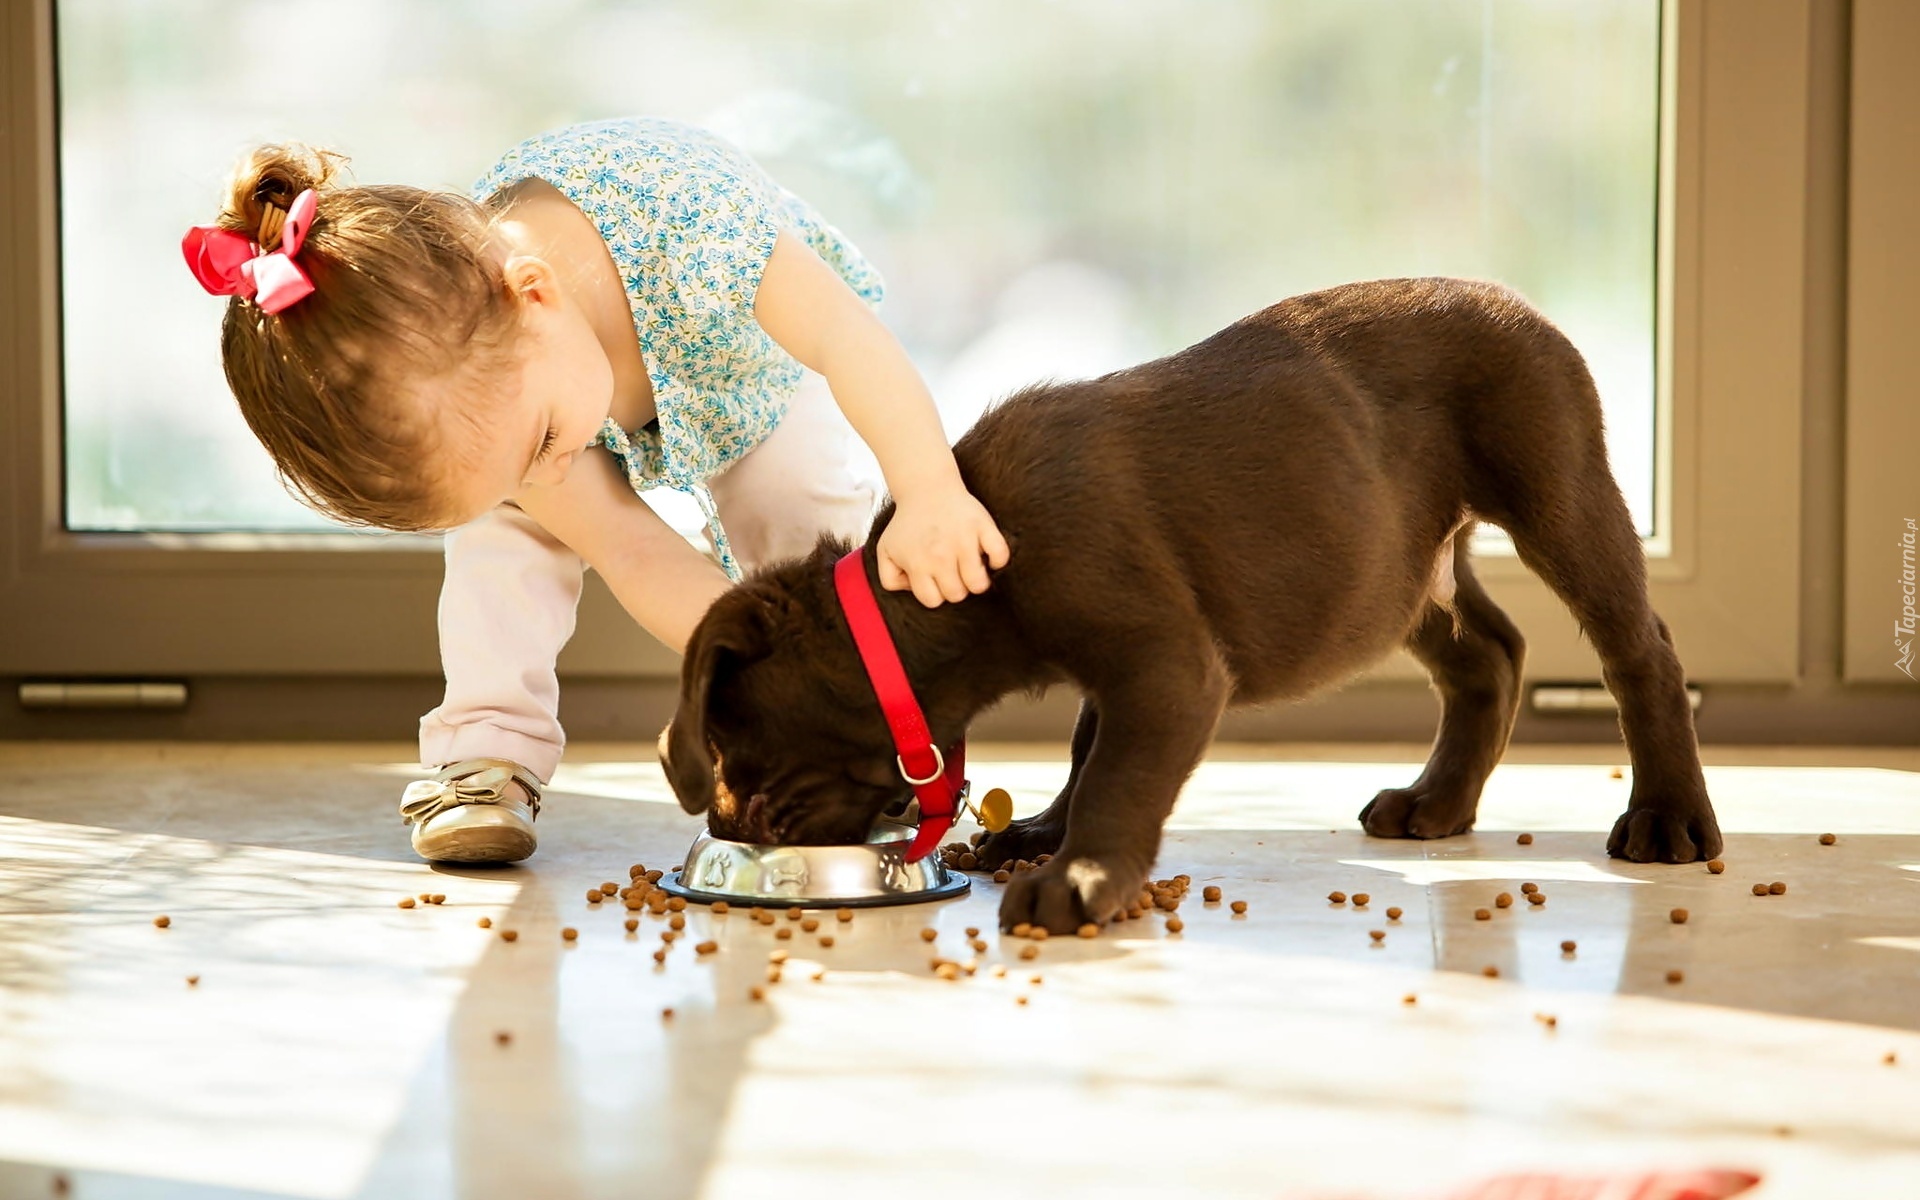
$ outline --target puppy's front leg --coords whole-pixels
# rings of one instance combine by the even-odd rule
[[[1206,666],[1183,679],[1152,676],[1097,695],[1098,723],[1088,755],[1074,785],[1064,839],[1049,863],[1013,877],[1002,900],[1000,919],[1004,930],[1026,921],[1063,935],[1088,922],[1103,924],[1119,913],[1138,895],[1156,857],[1163,827],[1181,788],[1208,746],[1229,691],[1225,668],[1212,656]]]
[[[1060,793],[1043,812],[1010,823],[1005,829],[987,836],[976,849],[976,855],[985,869],[992,870],[1019,859],[1031,860],[1043,854],[1051,855],[1057,852],[1065,835],[1074,793],[1093,743],[1098,723],[1097,709],[1090,697],[1083,697],[1071,742],[1069,775]]]

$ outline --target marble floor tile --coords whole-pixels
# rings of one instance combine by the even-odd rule
[[[1426,844],[1369,839],[1354,820],[1366,798],[1417,773],[1424,747],[1220,747],[1194,776],[1169,827],[1156,874],[1193,876],[1177,935],[1158,918],[1120,924],[1096,939],[1051,938],[1032,961],[993,931],[998,885],[945,904],[870,911],[783,942],[740,916],[689,910],[687,936],[656,967],[660,920],[585,902],[587,887],[678,860],[694,833],[643,746],[575,746],[549,794],[537,857],[514,869],[436,868],[414,860],[394,806],[413,769],[402,746],[0,745],[0,1196],[174,1197],[451,1198],[1026,1195],[1417,1199],[1502,1171],[1728,1166],[1761,1174],[1755,1197],[1920,1196],[1920,751],[1709,750],[1707,774],[1728,838],[1725,873],[1609,861],[1603,841],[1632,784],[1612,777],[1617,747],[1517,747],[1490,782],[1476,833]],[[1023,813],[1042,806],[1065,776],[1061,746],[970,747],[975,787],[1007,786]],[[948,983],[926,969],[932,955],[966,959],[966,928],[986,930],[976,973]],[[1208,883],[1249,904],[1244,917],[1198,899]],[[778,985],[765,982],[772,949],[791,953]],[[1547,893],[1539,907],[1517,900],[1524,881]],[[1751,884],[1779,880],[1787,894],[1754,897]]]

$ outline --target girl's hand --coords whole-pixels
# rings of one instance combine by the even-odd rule
[[[988,589],[990,576],[981,556],[995,570],[1007,564],[1009,547],[987,510],[961,485],[907,501],[896,499],[896,510],[877,546],[877,570],[883,587],[894,592],[909,588],[922,604],[932,609],[945,601],[957,602]]]

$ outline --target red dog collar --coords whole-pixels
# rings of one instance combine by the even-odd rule
[[[897,764],[919,801],[920,823],[905,860],[915,863],[931,852],[953,824],[964,785],[964,737],[944,755],[933,742],[925,717],[914,695],[865,572],[863,549],[856,548],[835,563],[834,583],[857,648],[898,751]]]

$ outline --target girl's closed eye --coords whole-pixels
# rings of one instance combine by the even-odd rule
[[[552,450],[557,437],[557,431],[555,427],[549,426],[546,431],[539,448],[534,456],[533,463],[538,464],[544,462]]]

